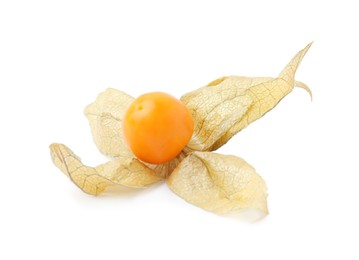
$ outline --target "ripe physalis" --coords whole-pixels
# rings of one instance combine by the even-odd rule
[[[160,181],[165,181],[171,190],[188,202],[209,211],[221,214],[240,212],[245,209],[255,209],[267,214],[267,190],[265,182],[256,172],[254,168],[241,158],[231,155],[224,155],[213,152],[224,144],[233,136],[254,121],[258,119],[278,104],[280,100],[293,90],[294,86],[302,87],[312,94],[306,84],[294,80],[296,70],[311,45],[311,43],[294,56],[277,78],[228,76],[217,79],[198,89],[184,95],[178,100],[168,94],[157,92],[145,94],[136,99],[116,89],[109,89],[99,94],[95,102],[85,107],[85,114],[90,124],[94,141],[101,152],[113,158],[110,162],[94,167],[84,166],[81,161],[69,148],[62,144],[51,144],[50,148],[53,162],[81,189],[88,194],[98,195],[110,186],[121,185],[134,188],[147,186]]]

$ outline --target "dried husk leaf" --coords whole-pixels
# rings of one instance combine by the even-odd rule
[[[182,96],[181,100],[192,113],[194,120],[194,131],[191,140],[187,145],[190,149],[200,151],[206,151],[219,139],[224,135],[225,129],[229,129],[237,122],[241,119],[248,109],[251,104],[251,99],[242,92],[237,89],[232,87],[228,88],[206,87]]]
[[[295,85],[304,88],[311,94],[309,88],[303,83],[294,81],[295,73],[302,59],[312,44],[308,44],[304,49],[297,53],[279,75],[278,78],[262,77],[246,77],[232,76],[219,78],[211,82],[204,87],[184,95],[181,99],[191,111],[195,122],[195,128],[192,140],[189,142],[188,147],[194,150],[205,151],[212,151],[217,149],[227,142],[231,137],[254,121],[258,119],[277,105],[281,99],[291,92]],[[231,117],[230,112],[233,113]]]
[[[104,92],[99,94],[96,101],[86,107],[84,112],[90,124],[91,129],[94,141],[98,148],[103,154],[114,157],[119,157],[130,158],[134,156],[125,142],[122,129],[122,121],[126,111],[129,106],[134,99],[134,98],[121,91],[110,88]]]
[[[119,185],[130,187],[143,187],[160,181],[163,178],[158,177],[155,173],[136,158],[122,159],[117,159],[95,167],[90,167],[82,164],[80,158],[73,153],[69,148],[62,144],[51,144],[50,148],[52,159],[55,165],[77,185],[82,190],[86,193],[94,195],[97,195],[104,191],[108,186]]]
[[[168,187],[182,198],[188,202],[209,211],[220,214],[231,213],[237,213],[245,209],[254,209],[259,210],[266,214],[268,212],[267,207],[267,189],[264,180],[256,173],[255,169],[242,159],[238,157],[230,155],[223,155],[212,152],[193,152],[180,163],[167,180]]]

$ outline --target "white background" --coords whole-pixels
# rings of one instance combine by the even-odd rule
[[[0,109],[1,117],[0,140],[1,163],[0,214],[0,259],[292,259],[359,259],[359,226],[358,107],[358,31],[359,15],[354,1],[242,1],[56,1],[0,1]],[[218,216],[192,206],[175,195],[163,184],[139,191],[132,190],[96,197],[83,194],[51,163],[48,146],[52,142],[64,142],[81,157],[84,163],[95,166],[106,161],[93,144],[87,120],[83,115],[83,108],[94,100],[98,93],[109,87],[117,88],[134,96],[151,91],[164,91],[178,97],[223,75],[276,76],[295,53],[314,40],[313,45],[298,70],[296,79],[306,83],[313,89],[314,101],[301,89],[296,89],[271,112],[241,132],[218,152],[240,156],[252,164],[267,182],[269,193],[268,202],[270,213],[265,219],[254,224]]]

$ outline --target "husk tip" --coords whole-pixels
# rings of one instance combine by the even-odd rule
[[[313,95],[311,89],[304,83],[299,81],[295,81],[295,86],[303,89],[306,90],[309,95],[310,95],[311,101],[313,101]]]

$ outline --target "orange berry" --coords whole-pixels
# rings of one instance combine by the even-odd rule
[[[194,125],[192,115],[185,105],[179,100],[168,94],[160,92],[155,92],[142,95],[133,101],[124,116],[123,125],[125,140],[134,154],[140,159],[146,162],[156,164],[164,163],[173,159],[182,151],[189,141],[193,133]]]

